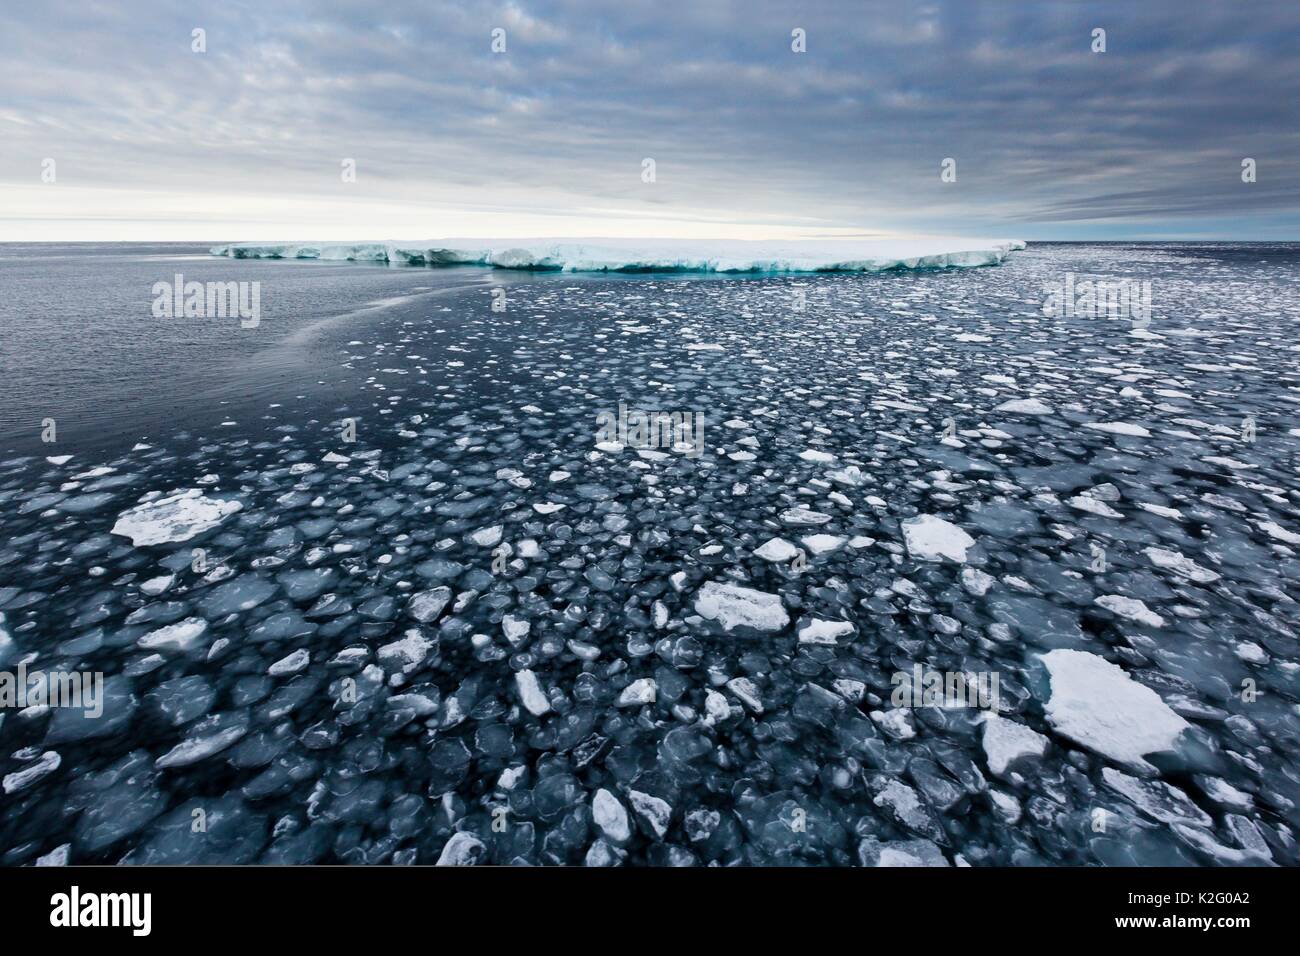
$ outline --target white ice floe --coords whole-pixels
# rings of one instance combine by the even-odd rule
[[[770,562],[785,562],[793,558],[800,551],[793,544],[783,539],[773,537],[754,551],[755,556]]]
[[[623,707],[641,706],[647,704],[654,703],[657,697],[657,682],[651,678],[642,678],[634,681],[624,688],[616,702],[616,706]]]
[[[486,845],[474,834],[464,831],[460,831],[452,834],[443,848],[435,866],[475,866],[486,853]]]
[[[1058,732],[1084,746],[1125,765],[1148,771],[1155,769],[1143,758],[1148,754],[1175,749],[1180,734],[1191,726],[1151,689],[1132,680],[1122,668],[1089,652],[1067,649],[1057,649],[1040,656],[1050,674],[1051,692],[1043,708],[1048,720]]]
[[[1249,641],[1243,641],[1236,644],[1235,653],[1238,658],[1246,662],[1263,665],[1268,662],[1268,655],[1260,645]]]
[[[196,617],[192,617],[152,631],[140,637],[137,642],[137,646],[146,650],[162,650],[186,652],[194,648],[207,629],[208,625],[207,621]]]
[[[1138,506],[1144,510],[1157,515],[1174,520],[1181,520],[1183,516],[1179,510],[1146,502],[1138,502]]]
[[[760,693],[757,687],[751,679],[746,677],[738,677],[726,682],[726,687],[749,709],[755,714],[761,714],[764,710]]]
[[[1002,412],[1032,415],[1049,415],[1054,414],[1053,408],[1045,403],[1038,399],[1032,398],[1028,399],[1020,399],[1007,401],[997,406],[995,411]]]
[[[503,530],[503,526],[498,525],[488,527],[479,529],[471,533],[469,537],[474,544],[485,547],[492,547],[499,543],[502,537]]]
[[[1159,780],[1143,780],[1125,774],[1113,768],[1107,767],[1102,769],[1102,778],[1105,785],[1125,797],[1143,812],[1157,821],[1170,824],[1178,823],[1208,828],[1213,825],[1212,819],[1192,801],[1185,793],[1171,785]]]
[[[147,579],[140,584],[140,589],[143,594],[151,597],[156,596],[166,591],[174,583],[175,575],[171,574],[167,574]]]
[[[831,645],[835,645],[839,638],[853,634],[854,626],[851,622],[827,620],[812,618],[798,628],[797,634],[799,642],[804,643]]]
[[[1042,757],[1049,743],[1048,738],[1021,723],[988,712],[984,717],[982,743],[990,770],[994,775],[1002,777],[1013,763],[1023,758]]]
[[[814,526],[824,524],[832,520],[831,516],[823,513],[814,511],[804,506],[797,506],[788,509],[781,513],[781,520],[788,525],[799,526]]]
[[[270,665],[267,672],[271,676],[283,676],[300,672],[310,664],[310,652],[305,649],[299,649]]]
[[[966,568],[961,571],[960,579],[964,588],[973,596],[980,597],[987,593],[996,582],[995,578],[985,572],[972,568]]]
[[[1150,610],[1143,601],[1119,595],[1104,595],[1095,598],[1095,603],[1121,617],[1149,627],[1162,628],[1165,624],[1165,620],[1158,614]]]
[[[630,822],[626,810],[621,802],[608,789],[600,788],[595,794],[592,800],[592,809],[593,821],[600,829],[606,838],[618,845],[626,844],[631,838],[632,834]]]
[[[801,537],[802,544],[806,545],[814,556],[835,551],[842,547],[846,543],[847,537],[827,534],[815,534]]]
[[[1273,521],[1259,522],[1258,527],[1272,538],[1293,545],[1300,545],[1300,535],[1285,528]]]
[[[696,595],[694,605],[696,612],[706,619],[718,623],[726,632],[742,627],[767,632],[780,631],[789,624],[789,618],[779,596],[726,582],[709,581],[705,583]]]
[[[1155,566],[1171,570],[1175,573],[1197,583],[1210,583],[1217,580],[1221,577],[1218,573],[1205,568],[1179,552],[1155,547],[1146,547],[1144,552]]]
[[[662,799],[640,791],[628,790],[628,796],[634,810],[659,839],[663,839],[667,832],[671,821],[672,806]]]
[[[833,463],[836,459],[836,455],[816,449],[809,449],[800,453],[799,456],[802,460],[814,463],[828,464]]]
[[[1104,502],[1088,494],[1080,494],[1070,498],[1067,502],[1071,507],[1102,517],[1113,518],[1122,518],[1123,516]]]
[[[406,630],[402,639],[380,647],[376,653],[377,659],[404,674],[409,674],[419,668],[434,645],[433,641],[426,637],[419,628],[411,628]]]
[[[0,784],[6,794],[16,793],[26,789],[36,782],[59,768],[62,761],[60,755],[54,751],[47,751],[38,758],[28,763],[24,767],[5,776]]]
[[[113,534],[131,537],[134,547],[186,541],[216,526],[229,515],[242,509],[240,501],[207,498],[197,489],[190,489],[138,505],[120,515],[112,529]]]
[[[1084,427],[1112,434],[1134,437],[1150,437],[1150,432],[1144,427],[1134,424],[1122,422],[1094,422],[1090,423],[1084,423]]]
[[[236,258],[294,258],[382,262],[411,265],[476,265],[507,269],[536,269],[572,272],[653,271],[741,273],[822,272],[876,272],[893,269],[965,268],[999,264],[1012,252],[1026,248],[1024,241],[935,237],[930,238],[850,239],[823,239],[794,241],[580,238],[559,240],[542,238],[469,239],[449,238],[410,243],[374,242],[281,243],[277,244],[239,243],[212,247],[211,254]]]
[[[934,515],[919,515],[902,521],[902,530],[909,555],[920,560],[937,561],[946,558],[958,563],[965,563],[967,555],[967,550],[975,544],[974,539],[959,527]]]
[[[532,670],[524,669],[516,673],[516,683],[521,701],[526,709],[535,716],[541,716],[550,711],[551,707],[549,700],[543,691],[535,674]]]

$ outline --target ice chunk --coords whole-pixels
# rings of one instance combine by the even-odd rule
[[[297,673],[305,669],[310,663],[310,652],[305,649],[299,649],[270,665],[267,672],[271,676],[282,676]]]
[[[842,547],[846,543],[847,537],[827,534],[805,535],[801,540],[809,549],[814,556],[835,551]]]
[[[409,628],[402,639],[380,647],[377,652],[377,659],[406,675],[418,669],[423,663],[434,643],[417,628]]]
[[[6,794],[16,793],[26,789],[47,775],[58,769],[61,763],[61,756],[56,751],[46,751],[35,760],[29,763],[21,769],[4,776],[0,784]]]
[[[516,673],[516,683],[521,701],[526,709],[535,716],[541,716],[550,711],[551,707],[549,700],[543,691],[533,670],[525,669]]]
[[[666,834],[671,821],[672,807],[665,801],[652,795],[636,790],[629,790],[628,795],[634,811],[641,817],[658,838],[662,839]]]
[[[144,650],[162,650],[187,652],[195,648],[208,627],[207,621],[200,618],[192,617],[152,631],[139,638],[137,645]]]
[[[657,694],[657,685],[655,680],[650,678],[643,678],[634,681],[624,688],[616,702],[616,706],[620,707],[639,706],[655,702]]]
[[[1178,552],[1154,547],[1147,547],[1144,552],[1156,567],[1166,568],[1197,583],[1210,583],[1220,578],[1219,574],[1201,566],[1191,559]]]
[[[1021,758],[1040,757],[1044,754],[1049,742],[1047,737],[1018,722],[991,713],[984,715],[982,742],[990,770],[996,776],[1003,777],[1009,766]]]
[[[608,840],[619,846],[627,843],[631,838],[631,827],[626,810],[621,802],[607,789],[601,788],[595,794],[592,801],[593,820]]]
[[[1095,603],[1121,617],[1149,627],[1162,628],[1165,624],[1165,620],[1158,614],[1150,610],[1143,601],[1119,595],[1104,595],[1095,598]]]
[[[1102,779],[1107,786],[1119,793],[1149,816],[1158,821],[1171,824],[1178,823],[1204,827],[1212,826],[1213,821],[1206,813],[1194,804],[1186,794],[1171,785],[1159,780],[1140,780],[1112,768],[1102,768]]]
[[[244,737],[248,729],[247,722],[234,714],[218,714],[201,721],[190,729],[191,735],[155,761],[155,766],[161,769],[187,766],[220,752]]]
[[[1150,437],[1150,432],[1144,427],[1130,423],[1120,422],[1095,422],[1091,423],[1084,423],[1084,427],[1112,434],[1134,437]]]
[[[798,638],[801,643],[823,644],[833,646],[837,644],[838,638],[854,634],[854,627],[852,623],[844,621],[835,621],[812,618],[798,628]]]
[[[726,682],[726,686],[755,714],[761,714],[764,710],[759,690],[752,680],[746,677],[739,677]]]
[[[216,526],[229,515],[241,510],[242,505],[239,501],[208,498],[196,489],[190,489],[139,505],[119,515],[111,533],[131,538],[135,547],[185,541]]]
[[[454,833],[444,846],[435,865],[440,866],[472,866],[477,864],[486,852],[486,846],[476,835],[462,831]]]
[[[415,593],[410,598],[407,604],[406,611],[413,618],[423,624],[435,619],[443,610],[453,597],[450,588],[444,586]]]
[[[919,515],[901,522],[906,546],[910,555],[921,560],[936,561],[946,558],[958,563],[965,563],[967,555],[967,550],[975,544],[974,539],[959,527],[934,515]]]
[[[836,455],[817,449],[809,449],[799,453],[799,458],[812,463],[825,464],[832,464],[836,459]]]
[[[883,842],[874,837],[866,837],[860,841],[858,848],[859,864],[864,867],[946,867],[950,865],[937,844],[930,840],[918,838],[914,839]]]
[[[1120,763],[1145,771],[1155,769],[1143,758],[1147,754],[1175,749],[1179,737],[1190,725],[1170,708],[1153,690],[1132,680],[1123,669],[1089,652],[1067,649],[1057,649],[1040,656],[1050,674],[1051,692],[1044,708],[1047,719],[1060,734]]]
[[[803,506],[795,506],[781,513],[781,520],[788,525],[801,526],[814,526],[824,524],[832,520],[831,516],[823,513],[814,511]]]
[[[1038,399],[1031,398],[1029,399],[1020,399],[1007,401],[997,406],[995,411],[1019,414],[1034,415],[1050,415],[1054,413],[1052,407]]]
[[[695,600],[695,611],[706,619],[715,622],[728,632],[744,629],[763,632],[774,632],[782,630],[789,624],[789,617],[778,595],[771,594],[727,582],[705,582],[697,594]]]
[[[798,554],[798,549],[791,543],[783,539],[773,537],[753,552],[756,556],[770,562],[783,562],[788,561]]]

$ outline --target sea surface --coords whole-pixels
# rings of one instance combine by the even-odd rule
[[[0,244],[0,863],[512,863],[590,865],[1296,865],[1300,855],[1300,244],[1032,244],[997,267],[923,272],[734,277],[584,275],[212,257],[201,244]],[[154,316],[155,285],[184,281],[260,283],[259,319]],[[4,680],[23,670],[99,679],[101,710],[4,701]],[[1149,293],[1150,308],[1123,315],[1044,314],[1053,291],[1100,279]],[[900,681],[966,674],[993,698],[899,696]],[[699,444],[639,440],[636,411],[679,415]]]

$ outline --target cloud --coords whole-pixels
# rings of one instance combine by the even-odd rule
[[[396,203],[421,214],[432,237],[447,216],[476,208],[560,219],[573,209],[613,234],[639,219],[749,223],[757,228],[995,232],[1029,238],[1178,232],[1187,221],[1249,235],[1253,222],[1273,236],[1300,233],[1300,62],[1294,55],[1300,8],[1280,1],[1240,8],[1189,7],[1179,0],[1135,4],[1046,2],[1025,8],[954,1],[793,4],[765,0],[716,0],[707,4],[637,0],[610,5],[569,2],[362,3],[356,0],[175,4],[129,0],[106,7],[56,0],[10,13],[0,41],[0,185],[39,185],[42,159],[58,160],[58,189],[81,190],[87,223],[110,211],[93,205],[113,194],[112,219],[132,202],[166,195],[208,210],[218,197],[278,201],[284,221],[204,219],[215,229],[256,227],[256,239],[365,222],[379,228]],[[23,213],[0,220],[0,237],[14,238],[43,212],[74,231],[76,196],[24,193]],[[1240,182],[1240,158],[1258,160],[1259,182]],[[344,157],[357,160],[357,182],[345,184],[338,173]],[[939,181],[944,157],[957,159],[957,182]],[[191,30],[206,29],[207,53],[191,53]],[[1106,29],[1107,53],[1090,52],[1093,28]],[[793,28],[806,30],[807,53],[791,51]],[[506,30],[507,52],[492,53],[492,29]],[[640,178],[645,157],[656,159],[656,181]]]

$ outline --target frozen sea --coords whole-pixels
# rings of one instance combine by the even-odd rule
[[[764,277],[613,276],[213,257],[196,245],[0,245],[0,674],[101,675],[101,713],[31,702],[0,707],[0,862],[706,865],[1296,865],[1300,801],[1300,246],[1292,244],[1035,244],[988,268]],[[154,317],[153,285],[184,280],[260,283],[260,320]],[[1044,315],[1045,298],[1068,280],[1150,283],[1150,316]],[[645,447],[598,424],[620,408],[689,415],[700,445]],[[973,706],[897,697],[899,674],[996,676],[996,699]]]

